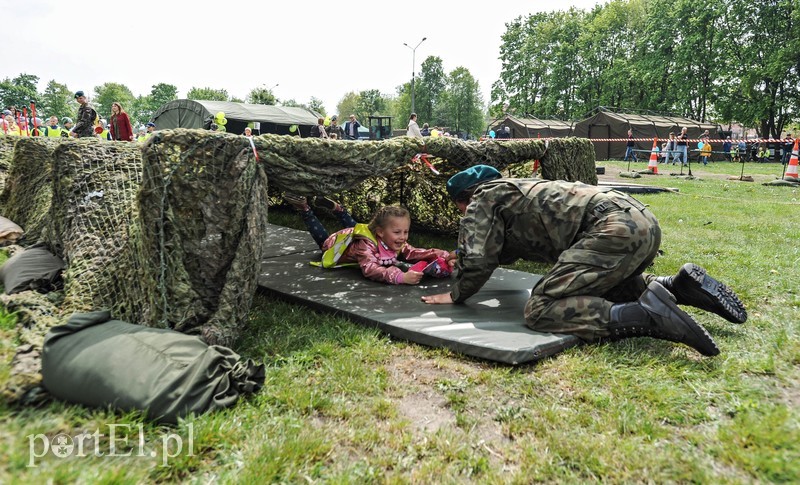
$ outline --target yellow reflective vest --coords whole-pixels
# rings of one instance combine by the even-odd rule
[[[321,266],[324,268],[332,268],[350,266],[356,266],[358,263],[350,263],[338,264],[338,262],[356,237],[360,237],[368,239],[377,246],[378,242],[376,238],[369,229],[367,224],[360,223],[355,225],[352,231],[340,232],[335,235],[334,244],[328,249],[323,254],[321,262],[312,262],[311,264],[315,266]]]
[[[61,137],[63,129],[56,125],[55,127],[48,125],[44,127],[45,136],[50,137]]]

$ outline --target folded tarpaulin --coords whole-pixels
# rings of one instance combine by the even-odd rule
[[[124,410],[144,410],[149,418],[166,423],[176,423],[177,419],[191,413],[199,414],[233,405],[240,396],[258,391],[264,384],[264,365],[245,360],[228,348],[207,345],[200,338],[169,330],[152,328],[111,319],[108,311],[72,314],[66,324],[52,328],[45,338],[42,355],[43,386],[55,397],[70,402],[96,407],[112,407]]]

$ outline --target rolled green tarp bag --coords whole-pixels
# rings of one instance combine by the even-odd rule
[[[165,423],[176,423],[178,419],[192,413],[199,414],[233,405],[240,396],[256,392],[264,385],[264,364],[257,365],[249,359],[242,361],[238,355],[226,347],[206,345],[200,338],[169,330],[152,328],[111,319],[109,311],[73,314],[65,324],[54,327],[46,334],[42,354],[43,387],[56,398],[93,407],[111,407],[126,411],[143,410],[150,419]]]

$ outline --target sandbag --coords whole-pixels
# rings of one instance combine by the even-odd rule
[[[18,225],[6,217],[0,216],[0,245],[15,243],[24,233],[23,229]]]
[[[257,392],[264,384],[264,364],[257,365],[250,360],[241,361],[239,355],[226,347],[206,345],[200,338],[165,329],[157,329],[111,319],[109,311],[72,314],[66,324],[52,328],[46,336],[42,353],[43,387],[55,397],[70,402],[95,407],[112,407],[126,411],[143,410],[150,419],[165,423],[176,423],[178,418],[191,413],[197,414],[232,406],[241,395]]]
[[[44,293],[60,288],[62,284],[61,273],[65,266],[63,261],[43,247],[32,247],[16,253],[0,267],[0,280],[4,283],[5,294],[12,294],[27,290],[34,290]]]

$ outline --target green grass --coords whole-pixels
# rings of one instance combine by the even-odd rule
[[[653,271],[670,275],[686,261],[695,261],[736,289],[749,309],[750,320],[740,327],[699,311],[690,312],[711,332],[723,352],[717,358],[704,358],[684,346],[644,338],[575,348],[533,365],[508,367],[392,339],[375,330],[258,294],[247,330],[238,347],[241,354],[267,364],[266,388],[229,410],[187,419],[177,430],[145,423],[141,416],[52,403],[38,409],[14,409],[0,403],[0,483],[134,483],[169,482],[274,483],[581,483],[599,481],[619,483],[796,483],[800,481],[800,296],[800,205],[797,189],[714,179],[679,180],[664,174],[636,182],[679,188],[679,193],[638,196],[657,214],[663,228],[663,256],[657,258]],[[109,423],[143,427],[147,449],[158,452],[156,457],[93,457],[61,459],[48,455],[29,468],[28,435],[70,433],[102,428]],[[193,456],[182,454],[160,467],[161,438],[170,431],[186,437],[191,427],[194,439]],[[453,239],[412,233],[411,244],[453,247]],[[770,175],[778,165],[747,164],[745,173]],[[296,215],[273,211],[270,220],[299,227]],[[741,166],[719,163],[704,171],[738,175]],[[14,329],[0,324],[6,358]],[[547,269],[542,264],[518,263],[514,268],[540,272]],[[5,361],[0,367],[0,380],[8,374]]]

